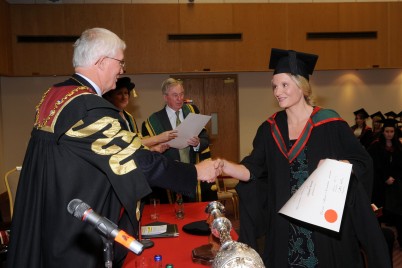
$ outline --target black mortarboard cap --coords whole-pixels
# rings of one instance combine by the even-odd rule
[[[402,116],[402,111],[398,113],[400,114],[397,115],[397,117],[401,118]]]
[[[195,235],[206,236],[210,234],[211,232],[209,225],[206,221],[207,220],[199,220],[201,221],[197,221],[189,223],[183,226],[182,229],[184,232]]]
[[[390,118],[385,119],[380,121],[382,124],[383,122],[383,128],[388,127],[393,127],[397,128],[397,125],[398,121],[394,119]]]
[[[391,111],[388,112],[384,114],[387,118],[392,117],[393,118],[397,117],[397,114],[395,112]]]
[[[386,119],[385,118],[383,114],[379,111],[375,113],[370,115],[371,118],[374,119],[376,117],[380,118],[382,120]]]
[[[118,78],[116,83],[116,87],[115,89],[127,88],[130,91],[134,89],[135,88],[135,84],[133,83],[129,77],[120,77],[122,78]]]
[[[369,117],[369,115],[364,108],[362,108],[358,110],[353,112],[355,116],[358,115],[360,115],[365,119]]]
[[[304,77],[309,81],[309,76],[313,73],[316,63],[318,59],[318,55],[310,54],[296,51],[292,50],[285,50],[274,48],[272,48],[270,60],[269,65],[269,69],[274,69],[274,74],[285,73],[290,73],[293,75],[300,75]]]

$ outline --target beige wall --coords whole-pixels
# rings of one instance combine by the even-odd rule
[[[311,80],[313,91],[317,101],[317,105],[336,110],[348,123],[352,124],[354,120],[353,111],[363,107],[371,114],[379,110],[386,112],[393,110],[398,113],[402,110],[402,69],[376,69],[372,70],[330,71],[316,71]],[[4,174],[8,170],[22,163],[25,151],[29,138],[34,116],[34,110],[41,97],[42,93],[52,84],[64,80],[68,77],[0,77],[0,101],[2,126],[0,136],[2,149],[0,159],[4,159],[0,164],[0,174]],[[278,109],[276,102],[273,98],[269,84],[273,72],[247,72],[238,74],[239,84],[240,150],[241,159],[252,150],[252,141],[259,125]],[[129,75],[135,83],[139,97],[132,101],[128,110],[136,116],[139,126],[146,117],[163,106],[160,88],[161,81],[168,77],[167,73],[155,75]],[[0,183],[0,193],[5,191],[4,183]]]

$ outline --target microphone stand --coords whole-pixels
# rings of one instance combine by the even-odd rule
[[[113,240],[102,237],[104,249],[103,247],[103,254],[106,268],[112,268],[113,264]]]

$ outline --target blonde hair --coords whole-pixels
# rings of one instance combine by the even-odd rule
[[[291,78],[296,84],[300,89],[302,89],[305,101],[306,101],[308,105],[314,106],[314,98],[312,94],[312,89],[310,84],[308,80],[304,77],[300,75],[293,75],[289,73],[288,74]]]

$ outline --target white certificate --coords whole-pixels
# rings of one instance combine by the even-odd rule
[[[280,210],[279,213],[283,214],[301,221],[322,227],[334,231],[339,232],[341,222],[352,168],[352,164],[342,162],[330,159],[325,159],[292,196]]]
[[[178,136],[174,139],[166,143],[173,147],[173,148],[182,149],[188,146],[187,141],[191,138],[198,135],[208,122],[212,116],[203,115],[201,114],[189,113],[180,125],[176,127]]]

